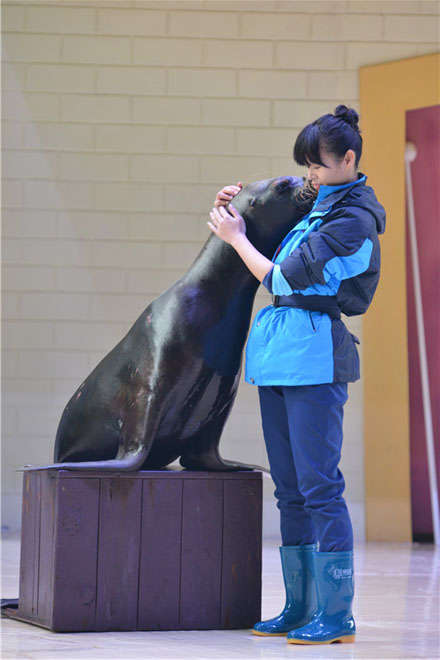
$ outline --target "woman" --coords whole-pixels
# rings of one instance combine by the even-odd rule
[[[349,332],[340,317],[341,310],[348,315],[363,314],[371,302],[379,280],[380,250],[378,237],[385,229],[385,212],[358,166],[362,151],[362,139],[358,126],[359,116],[354,109],[338,104],[334,114],[325,114],[304,128],[295,141],[293,156],[297,164],[308,166],[308,183],[318,192],[313,208],[285,237],[271,261],[255,249],[247,239],[245,222],[230,202],[243,185],[227,186],[217,194],[208,225],[217,236],[232,245],[252,273],[273,295],[273,303],[258,311],[250,330],[246,347],[245,381],[258,386],[263,431],[279,510],[282,544],[280,551],[286,594],[285,607],[277,617],[254,624],[253,633],[259,635],[287,635],[288,643],[306,643],[354,642],[356,628],[351,609],[354,593],[353,552],[353,530],[343,494],[345,482],[339,467],[343,435],[343,407],[348,397],[347,384],[360,378],[357,338]]]

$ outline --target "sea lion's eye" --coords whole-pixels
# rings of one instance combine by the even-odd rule
[[[256,202],[256,198],[254,197],[252,197],[249,201],[249,206],[254,206],[255,202]]]

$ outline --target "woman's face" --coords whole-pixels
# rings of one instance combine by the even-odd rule
[[[337,161],[332,155],[324,151],[320,151],[321,160],[327,167],[314,163],[309,163],[307,170],[307,176],[314,188],[318,190],[320,185],[337,185],[347,183],[357,179],[357,173],[355,169],[355,154],[353,150],[349,149],[341,161]]]

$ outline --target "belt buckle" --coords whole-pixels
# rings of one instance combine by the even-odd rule
[[[272,295],[272,305],[275,306],[279,306],[279,295]]]

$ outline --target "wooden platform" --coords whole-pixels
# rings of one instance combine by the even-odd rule
[[[20,569],[19,608],[3,611],[8,616],[59,632],[86,631],[241,629],[251,628],[261,617],[262,479],[261,471],[211,472],[166,469],[131,473],[82,472],[63,470],[31,470],[24,473]]]

